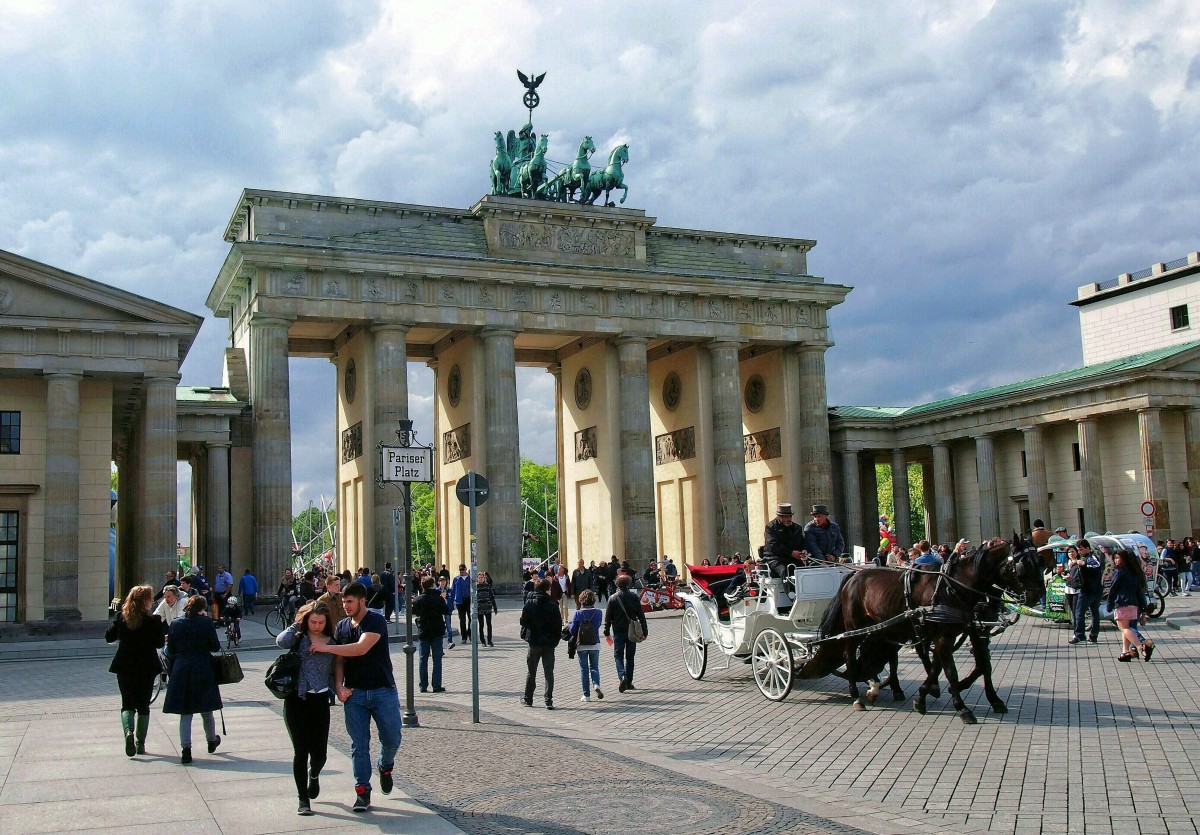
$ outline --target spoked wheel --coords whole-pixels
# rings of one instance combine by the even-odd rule
[[[1160,573],[1156,577],[1154,585],[1155,592],[1160,596],[1165,598],[1168,594],[1170,590],[1170,585],[1166,576]]]
[[[706,670],[708,648],[704,640],[698,615],[693,607],[688,606],[682,618],[681,636],[683,661],[690,676],[696,680],[701,680]]]
[[[271,637],[275,637],[284,630],[285,626],[283,616],[279,609],[274,609],[266,615],[265,622],[265,627]]]
[[[781,701],[790,693],[795,677],[792,651],[783,635],[774,628],[766,628],[755,637],[752,647],[751,663],[756,684],[764,696],[773,701]]]
[[[152,704],[155,702],[166,685],[167,679],[167,673],[163,673],[155,676],[151,696],[149,703]]]
[[[1164,613],[1166,603],[1165,596],[1156,588],[1146,612],[1148,617],[1157,619]]]

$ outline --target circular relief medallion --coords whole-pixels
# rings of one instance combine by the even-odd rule
[[[765,383],[762,377],[758,375],[754,375],[747,381],[744,392],[745,403],[748,410],[753,413],[759,412],[764,405],[766,392]]]
[[[667,409],[673,411],[677,408],[681,400],[682,388],[682,384],[679,375],[675,372],[669,372],[664,381],[662,395],[664,404]]]
[[[589,369],[585,367],[580,369],[576,377],[574,384],[574,389],[575,401],[579,409],[586,410],[590,404],[590,400],[592,395],[592,380]]]
[[[457,407],[460,401],[462,385],[461,372],[459,366],[455,365],[450,369],[447,379],[447,395],[449,403],[451,407]]]
[[[346,367],[344,374],[344,395],[347,403],[353,403],[355,398],[357,381],[356,366],[354,359],[350,359]]]

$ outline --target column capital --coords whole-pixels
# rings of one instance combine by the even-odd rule
[[[229,440],[211,440],[205,441],[204,446],[207,448],[230,448],[233,443]]]
[[[76,381],[81,380],[83,376],[82,372],[69,370],[57,370],[53,371],[47,371],[43,373],[43,377],[47,380]]]
[[[1076,425],[1096,425],[1099,419],[1095,416],[1088,416],[1082,417],[1075,420]]]
[[[815,353],[819,352],[823,354],[828,348],[832,347],[834,343],[830,341],[820,341],[814,342],[799,343],[793,346],[793,350],[798,354],[809,353]]]
[[[370,332],[376,334],[380,333],[395,332],[406,336],[413,326],[409,323],[389,322],[372,322],[369,327]]]
[[[174,387],[178,385],[181,379],[181,375],[174,374],[150,373],[143,376],[143,381],[148,385],[152,383],[159,384],[168,384]]]
[[[613,338],[613,343],[618,346],[634,344],[648,345],[649,337],[641,334],[623,333]]]
[[[1150,406],[1137,409],[1137,414],[1145,414],[1160,413],[1163,411],[1162,407],[1154,406]]]
[[[749,344],[749,340],[741,340],[725,338],[718,338],[702,344],[710,350],[729,350],[740,351],[745,345]]]
[[[1029,426],[1021,427],[1019,431],[1026,435],[1033,434],[1041,434],[1045,428],[1045,424],[1034,424]]]
[[[480,337],[484,339],[506,338],[515,339],[520,332],[518,329],[500,326],[482,328],[479,332]]]
[[[947,442],[943,440],[939,440],[937,441],[933,441],[930,445],[930,449],[946,449],[948,446]]]
[[[977,434],[971,435],[972,440],[976,442],[983,441],[993,441],[996,433],[992,432],[983,432]]]
[[[294,318],[258,313],[260,314],[254,314],[250,317],[249,324],[252,327],[261,327],[276,326],[289,327],[295,321]]]

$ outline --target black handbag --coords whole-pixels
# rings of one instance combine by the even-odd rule
[[[279,656],[270,666],[266,672],[264,683],[268,690],[279,699],[284,699],[298,694],[298,688],[301,664],[301,659],[298,651],[299,640],[291,650]]]
[[[218,685],[237,684],[245,678],[237,654],[232,652],[222,652],[211,655],[215,680]]]

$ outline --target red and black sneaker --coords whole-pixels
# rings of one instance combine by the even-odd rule
[[[392,767],[386,768],[379,766],[378,771],[381,792],[386,795],[390,794],[393,788]]]
[[[370,808],[370,788],[367,786],[356,785],[356,798],[352,808],[353,813],[366,813]]]

